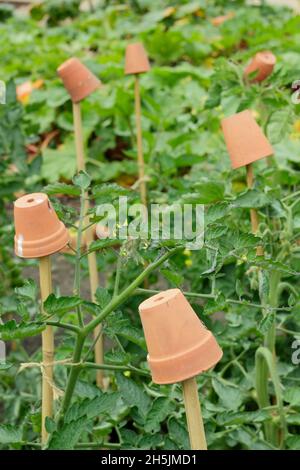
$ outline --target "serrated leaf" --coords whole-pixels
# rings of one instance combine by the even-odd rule
[[[233,385],[220,379],[214,378],[212,380],[212,385],[221,402],[224,407],[229,409],[234,410],[238,409],[241,405],[243,400],[243,396],[242,392],[240,388]]]
[[[291,387],[287,389],[284,394],[284,400],[292,406],[300,406],[300,389],[297,387]]]
[[[259,323],[258,326],[258,330],[263,334],[267,333],[275,322],[276,316],[274,312],[273,312],[266,314]]]
[[[130,341],[144,349],[146,349],[145,341],[144,336],[142,330],[134,326],[131,322],[129,318],[122,313],[118,311],[119,312],[113,312],[107,319],[107,324],[105,328],[105,332],[110,336],[118,335]]]
[[[180,273],[173,271],[169,269],[161,269],[161,272],[171,284],[177,286],[175,287],[179,287],[182,284],[184,279],[182,275]]]
[[[10,320],[4,324],[0,324],[0,339],[4,341],[10,341],[16,339],[21,339],[37,335],[41,333],[46,327],[46,325],[42,323],[25,323],[23,322],[19,324],[16,323],[15,320]]]
[[[69,296],[71,297],[66,296],[56,297],[55,294],[50,294],[44,303],[44,308],[46,312],[50,315],[62,315],[73,310],[78,306],[82,304],[83,300],[76,296]]]
[[[10,444],[22,442],[22,428],[11,425],[0,424],[0,443],[3,444]]]
[[[190,446],[189,437],[185,426],[184,426],[174,418],[171,418],[168,422],[168,426],[169,436],[171,439],[177,443],[180,449],[189,450]]]
[[[85,172],[84,171],[80,171],[78,174],[73,177],[73,181],[74,185],[80,188],[85,191],[86,190],[88,189],[91,183],[91,179],[89,175]]]
[[[80,419],[66,423],[58,430],[54,432],[50,439],[48,446],[48,450],[49,449],[70,450],[74,448],[80,438],[81,434],[86,430],[89,424],[89,418],[85,417],[80,418]]]
[[[102,310],[110,301],[111,299],[111,296],[107,289],[106,289],[102,287],[98,287],[96,291],[96,298],[99,305]]]
[[[122,187],[115,183],[111,183],[113,184],[106,184],[98,185],[93,188],[92,194],[94,198],[109,198],[109,200],[111,200],[119,196],[126,195],[130,192],[128,189]]]
[[[261,192],[256,189],[250,189],[238,195],[236,199],[232,202],[233,207],[240,208],[245,208],[249,209],[254,208],[260,208],[265,206],[270,203],[270,200],[268,196],[262,192]]]
[[[154,401],[150,410],[147,416],[145,426],[145,432],[159,432],[160,428],[160,423],[166,419],[175,408],[174,404],[171,402],[169,398],[159,397]]]
[[[20,287],[15,288],[15,291],[18,296],[35,301],[37,292],[37,287],[35,281],[31,279],[29,279],[24,281],[24,285]]]
[[[47,185],[44,189],[44,191],[49,195],[63,194],[64,195],[80,197],[80,188],[76,187],[76,186],[64,183],[62,183],[56,182],[58,183],[54,183]]]
[[[116,373],[117,383],[123,399],[125,403],[129,406],[133,407],[137,407],[140,415],[145,419],[151,405],[151,400],[149,396],[145,392],[143,386],[136,382],[126,377],[120,373]]]
[[[86,398],[82,402],[73,404],[66,413],[65,418],[65,423],[68,423],[72,421],[77,421],[79,418],[84,417],[88,418],[90,420],[98,416],[105,414],[112,414],[117,407],[121,399],[121,394],[117,392],[111,393],[103,393],[99,396],[92,399]]]
[[[293,123],[293,114],[290,107],[285,107],[285,108],[277,110],[271,114],[267,127],[267,133],[268,137],[274,145],[275,144],[281,142],[290,131]]]

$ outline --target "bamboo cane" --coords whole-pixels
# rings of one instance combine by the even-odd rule
[[[251,221],[252,233],[255,234],[258,232],[259,223],[259,219],[258,214],[256,209],[250,209],[250,217]],[[247,186],[250,190],[251,189],[253,188],[254,180],[254,176],[252,163],[251,163],[247,165],[246,166],[246,174]],[[258,256],[262,256],[264,255],[264,251],[262,246],[258,246],[256,252]]]
[[[200,400],[199,400],[197,384],[195,377],[186,380],[182,382],[184,399],[185,405],[187,422],[190,441],[191,449],[194,450],[207,450],[207,446],[204,427],[203,422],[201,410]]]
[[[47,440],[48,434],[45,427],[45,421],[46,417],[52,417],[53,411],[53,390],[52,386],[53,380],[53,365],[46,366],[48,364],[53,364],[54,358],[54,341],[53,328],[48,325],[42,334],[42,353],[44,368],[43,366],[42,387],[42,433],[41,437],[43,445]],[[39,258],[39,271],[40,281],[41,299],[43,303],[52,292],[51,269],[51,265],[50,256]]]
[[[82,124],[80,103],[73,103],[73,113],[74,123],[75,139],[77,162],[77,171],[85,171],[85,162],[83,138]],[[91,295],[92,302],[96,301],[95,293],[99,283],[97,268],[96,252],[90,252],[88,256],[89,278]],[[101,333],[101,325],[98,325],[94,331],[94,339],[97,340],[94,347],[95,361],[96,364],[103,364],[103,339]],[[86,235],[87,249],[93,240],[93,227],[89,227],[86,231]],[[103,386],[103,370],[98,370],[96,374],[96,380],[97,384],[101,389]],[[85,203],[85,214],[87,214],[89,207],[89,202],[87,197]],[[89,218],[90,217],[86,216],[85,220],[88,225]]]
[[[138,161],[139,183],[140,194],[142,203],[146,206],[147,204],[147,191],[145,179],[145,167],[143,153],[142,135],[141,116],[141,101],[140,92],[139,75],[135,73],[135,104],[136,126],[137,147]]]

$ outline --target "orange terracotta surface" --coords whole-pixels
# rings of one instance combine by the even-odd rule
[[[270,156],[274,153],[273,148],[254,118],[250,110],[244,110],[244,111],[223,119],[221,123],[227,149],[231,159],[232,167],[235,169],[249,164],[263,158]]]
[[[153,381],[158,384],[166,384],[179,382],[195,376],[202,372],[211,368],[221,359],[223,353],[212,333],[202,323],[183,294],[179,289],[169,289],[151,297],[140,304],[139,309],[148,349],[148,361]]]
[[[69,242],[69,235],[68,231],[64,225],[58,218],[46,194],[42,193],[33,193],[21,197],[15,201],[14,206],[15,240],[15,251],[16,255],[25,258],[37,258],[49,255],[62,249]]]
[[[72,101],[76,103],[79,102],[88,96],[101,86],[100,80],[84,65],[76,58],[70,58],[61,65],[57,70],[58,74],[62,80],[66,89],[70,95]]]
[[[218,16],[211,19],[211,23],[215,26],[219,26],[230,19],[231,19],[235,16],[234,12],[230,12],[225,15]]]
[[[146,52],[142,44],[140,43],[136,43],[132,44],[129,44],[126,49],[125,60],[125,74],[137,74],[146,72],[150,70],[150,66]]]
[[[276,57],[272,52],[268,51],[264,51],[256,54],[252,59],[245,69],[244,74],[245,77],[252,73],[256,71],[257,72],[255,76],[251,81],[256,82],[260,82],[266,79],[272,72],[276,63]]]

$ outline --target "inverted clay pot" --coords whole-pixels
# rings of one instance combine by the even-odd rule
[[[137,74],[144,73],[150,70],[150,66],[146,52],[142,44],[140,43],[134,43],[128,45],[126,49],[125,60],[125,74]]]
[[[232,165],[234,169],[247,165],[257,160],[270,156],[274,153],[271,145],[254,118],[250,110],[246,110],[223,119],[221,124],[228,152],[230,156]]]
[[[218,16],[211,19],[211,23],[215,26],[219,26],[230,19],[231,19],[235,16],[234,12],[228,12],[226,15]]]
[[[76,58],[70,58],[61,65],[57,70],[58,74],[62,80],[66,89],[70,95],[72,101],[76,103],[79,102],[88,96],[101,86],[100,80],[84,65]]]
[[[148,361],[153,381],[158,384],[167,384],[179,382],[193,377],[215,365],[221,358],[223,353],[213,335],[204,325],[198,317],[187,300],[179,289],[170,289],[155,295],[144,301],[139,307],[140,314],[148,349]]]
[[[58,218],[46,194],[40,193],[33,193],[21,197],[15,201],[14,206],[15,238],[15,251],[16,255],[25,258],[37,258],[46,256],[59,251],[69,242],[69,233],[65,226]]]
[[[272,72],[276,63],[276,57],[272,52],[268,51],[264,51],[262,52],[258,52],[252,59],[245,69],[244,74],[245,77],[249,76],[251,73],[256,72],[256,74],[251,81],[256,82],[260,82],[266,79]]]

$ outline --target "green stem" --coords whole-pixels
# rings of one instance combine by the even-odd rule
[[[68,408],[69,407],[74,390],[79,374],[81,370],[81,365],[79,364],[72,367],[71,371],[70,371],[68,379],[65,393],[61,409],[60,420],[63,420],[63,417]],[[85,336],[81,333],[77,335],[77,337],[72,361],[74,365],[75,364],[79,363],[81,356],[85,340]]]
[[[74,295],[80,296],[81,264],[81,244],[82,236],[83,224],[85,213],[85,192],[81,189],[80,202],[80,212],[78,229],[77,236],[76,256],[75,261],[75,268],[74,289]],[[76,309],[78,317],[79,324],[82,328],[84,325],[80,307],[79,305]]]
[[[46,324],[49,325],[58,327],[72,331],[76,333],[78,333],[80,332],[80,328],[74,325],[64,323],[57,321],[45,321]]]
[[[271,309],[276,308],[278,304],[279,292],[278,288],[280,281],[281,273],[277,271],[273,271],[270,276],[269,293],[269,304]],[[275,355],[276,328],[276,322],[275,320],[266,334],[265,339],[265,346],[269,348],[273,355]]]
[[[278,411],[281,425],[281,431],[279,441],[280,448],[283,448],[286,431],[286,424],[281,389],[281,385],[277,370],[275,359],[269,349],[265,347],[261,347],[257,349],[255,358],[256,362],[256,388],[259,407],[264,408],[270,406],[268,390],[268,383],[265,379],[266,374],[265,369],[268,370],[274,386]],[[274,426],[270,423],[266,423],[265,427],[266,429],[266,436],[267,440],[276,445],[277,435],[273,432]]]
[[[114,370],[121,371],[130,371],[146,376],[150,376],[150,374],[148,371],[137,368],[131,365],[125,365],[127,366],[120,365],[98,364],[91,362],[84,362],[80,364],[82,368],[88,367],[86,368],[105,370],[109,370],[116,371]]]
[[[169,251],[152,263],[148,265],[146,269],[126,288],[117,296],[111,300],[98,316],[92,320],[87,324],[83,330],[83,334],[86,336],[113,311],[120,306],[123,302],[127,300],[130,296],[149,274],[163,263],[174,254],[179,252],[182,248],[180,246]]]

